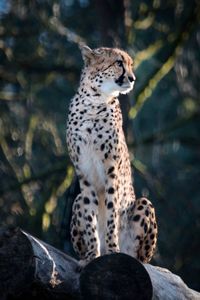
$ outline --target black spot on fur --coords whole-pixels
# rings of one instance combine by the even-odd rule
[[[74,229],[72,233],[72,234],[74,237],[77,236],[78,233],[77,230]]]
[[[100,148],[102,152],[104,150],[105,146],[105,144],[102,144]]]
[[[108,190],[109,195],[110,194],[114,194],[115,191],[113,187],[110,187]]]
[[[107,173],[108,175],[114,171],[114,167],[113,166],[109,168]]]
[[[90,183],[89,182],[85,180],[84,183],[84,185],[89,186],[90,186]]]
[[[144,199],[142,202],[143,205],[146,205],[147,203],[146,199],[145,201]]]
[[[142,205],[141,205],[136,209],[141,210],[144,208]]]
[[[113,208],[113,203],[111,202],[110,201],[107,205],[108,210],[109,209]]]
[[[83,201],[84,199],[84,204],[89,204],[90,202],[89,198],[88,197],[84,197]]]
[[[140,220],[140,215],[136,215],[135,217],[134,215],[133,221],[137,222],[138,221]]]
[[[92,218],[89,214],[88,219],[89,220],[87,221],[92,222]]]
[[[77,246],[78,250],[81,251],[81,243],[79,242],[78,241]]]
[[[89,128],[87,128],[88,133],[91,133],[91,129]]]
[[[94,201],[94,204],[98,206],[98,202],[96,198]]]

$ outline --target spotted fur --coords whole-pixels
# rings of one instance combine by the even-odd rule
[[[81,260],[86,263],[98,256],[105,254],[119,251],[131,255],[143,262],[148,262],[151,258],[155,249],[157,237],[157,228],[154,209],[150,201],[145,198],[136,200],[133,185],[129,155],[122,127],[122,116],[119,102],[117,98],[120,93],[128,93],[133,89],[135,78],[133,71],[133,61],[127,53],[119,49],[107,48],[100,48],[93,50],[86,46],[82,46],[82,54],[85,64],[77,93],[73,98],[70,105],[67,126],[67,141],[69,153],[80,182],[81,193],[77,197],[74,203],[73,208],[71,227],[71,237],[74,248]]]

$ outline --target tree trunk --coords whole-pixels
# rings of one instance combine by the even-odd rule
[[[117,47],[121,48],[125,50],[127,46],[127,35],[126,12],[126,8],[128,5],[129,0],[95,0],[96,12],[99,28],[101,36],[100,40],[103,44],[98,46]],[[130,104],[128,95],[120,95],[119,99],[122,111],[123,119],[123,128],[126,138],[128,134],[129,120],[128,115],[130,107]]]
[[[64,300],[71,299],[97,299],[110,300],[114,299],[123,300],[141,299],[182,300],[200,299],[200,293],[188,288],[180,278],[167,270],[147,264],[142,264],[130,256],[121,253],[102,256],[94,260],[83,269],[79,265],[78,261],[60,251],[25,232],[19,229],[14,229],[0,228],[0,300],[39,299],[47,300],[55,299]]]

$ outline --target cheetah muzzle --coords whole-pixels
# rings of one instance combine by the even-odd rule
[[[69,154],[79,179],[81,192],[74,201],[72,212],[71,229],[71,239],[75,250],[84,264],[101,255],[116,252],[122,252],[130,255],[143,262],[149,262],[155,250],[157,238],[157,228],[154,209],[150,201],[144,197],[136,200],[132,180],[132,175],[129,155],[122,127],[122,115],[117,97],[121,93],[128,93],[133,89],[135,78],[133,71],[133,62],[130,56],[122,50],[111,48],[99,48],[93,50],[86,46],[81,47],[84,64],[79,87],[70,104],[67,126],[67,142]]]

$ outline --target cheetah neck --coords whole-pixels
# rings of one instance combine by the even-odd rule
[[[92,80],[91,76],[85,76],[85,77],[81,79],[80,84],[78,90],[78,95],[82,97],[83,99],[87,99],[86,103],[87,102],[90,103],[95,106],[96,105],[103,105],[108,104],[108,105],[113,102],[113,99],[116,99],[119,95],[119,91],[117,91],[110,93],[102,92],[100,85],[93,80]]]

